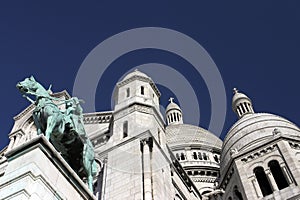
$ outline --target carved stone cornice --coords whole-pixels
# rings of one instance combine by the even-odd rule
[[[135,104],[128,105],[128,107],[124,108],[113,113],[113,115],[114,119],[118,119],[123,117],[131,113],[136,111],[144,113],[154,115],[156,119],[162,128],[163,126],[164,128],[164,120],[163,120],[161,115],[154,107],[146,105],[134,103]]]
[[[109,123],[112,119],[112,111],[108,111],[110,112],[103,112],[93,113],[89,113],[83,114],[83,120],[84,124],[94,124]]]
[[[191,177],[192,181],[195,182],[201,182],[210,183],[214,183],[215,182],[217,178],[213,177]]]
[[[278,148],[276,144],[273,145],[269,146],[268,146],[264,148],[250,154],[249,154],[241,159],[241,160],[243,163],[247,163],[266,154],[270,154],[269,153],[274,151]]]
[[[135,80],[139,80],[141,81],[148,82],[151,86],[158,97],[162,96],[161,95],[161,94],[158,89],[154,82],[149,78],[137,75],[135,75],[131,77],[118,83],[117,84],[118,87],[120,87],[125,85]]]

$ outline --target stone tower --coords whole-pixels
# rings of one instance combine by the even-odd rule
[[[190,199],[199,199],[200,195],[196,188],[187,175],[178,163],[166,144],[165,127],[164,121],[159,109],[159,101],[160,93],[151,78],[136,69],[123,78],[116,86],[114,97],[115,99],[115,105],[114,110],[110,113],[99,113],[89,114],[89,119],[102,119],[106,115],[110,115],[108,122],[95,121],[86,126],[89,131],[87,132],[96,133],[89,135],[94,142],[97,159],[102,163],[102,170],[95,185],[97,195],[99,199],[137,199],[152,200],[181,198]],[[102,133],[99,129],[105,130]]]
[[[276,115],[264,113],[254,113],[251,101],[245,94],[238,92],[235,88],[232,103],[233,111],[236,113],[239,119],[231,128],[227,134],[223,144],[221,158],[221,178],[219,187],[226,192],[220,199],[298,199],[300,192],[299,184],[300,178],[299,158],[300,152],[300,138],[299,140],[300,129],[293,123],[283,118]]]
[[[173,100],[173,98],[170,98],[170,102],[166,109],[166,122],[168,126],[166,128],[167,143],[181,165],[193,182],[205,200],[205,196],[209,194],[215,190],[215,183],[219,176],[220,164],[220,155],[222,143],[220,139],[210,132],[200,127],[187,124],[183,124],[183,117],[181,109]]]
[[[160,134],[164,128],[164,123],[163,118],[159,110],[159,103],[160,93],[156,86],[150,77],[143,73],[137,70],[125,76],[123,80],[119,82],[116,86],[114,98],[115,98],[114,118],[113,127],[113,135],[111,139],[112,141],[117,142],[127,137],[131,138],[135,136],[140,133],[150,130],[158,141],[164,140],[164,134]]]

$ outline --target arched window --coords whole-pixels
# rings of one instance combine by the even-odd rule
[[[178,153],[176,153],[176,159],[179,160],[180,160],[180,157]]]
[[[181,160],[185,160],[185,156],[184,153],[181,153]]]
[[[195,152],[193,152],[193,157],[196,161],[197,159],[197,153]]]
[[[244,114],[246,112],[242,104],[239,104],[239,105],[243,112],[242,113]]]
[[[127,137],[128,135],[128,123],[126,120],[123,124],[123,138]]]
[[[277,160],[273,160],[269,162],[268,165],[273,176],[279,189],[280,190],[285,188],[289,186],[289,185],[285,177],[279,164]]]
[[[129,97],[130,95],[130,88],[127,88],[126,91],[126,97]]]
[[[219,163],[219,159],[217,155],[214,155],[214,160],[218,163]]]
[[[141,86],[141,95],[144,95],[144,86]]]
[[[263,195],[264,196],[268,196],[266,195],[272,194],[272,190],[269,182],[263,168],[261,167],[257,167],[254,169],[254,173],[258,182],[259,185],[262,193]]]
[[[204,160],[208,160],[208,158],[206,154],[207,153],[203,153],[203,158]]]

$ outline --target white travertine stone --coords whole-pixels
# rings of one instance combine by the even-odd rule
[[[28,142],[24,143],[20,146],[10,151],[6,152],[6,155],[8,159],[8,164],[4,175],[0,180],[0,198],[5,199],[15,196],[22,199],[70,199],[75,200],[90,199],[94,199],[94,197],[83,182],[79,178],[52,146],[50,143],[45,140],[44,136],[40,136]],[[22,192],[23,196],[19,197]],[[23,194],[26,194],[26,198]]]

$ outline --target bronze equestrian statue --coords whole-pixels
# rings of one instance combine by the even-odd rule
[[[33,117],[37,130],[37,134],[44,134],[45,136],[61,154],[68,163],[81,178],[87,177],[89,190],[93,191],[93,176],[95,176],[97,172],[97,165],[95,161],[94,149],[90,140],[88,139],[84,128],[82,110],[79,99],[75,97],[65,100],[59,99],[51,96],[49,90],[47,90],[31,76],[23,81],[18,83],[16,86],[26,99],[27,98],[30,102],[35,104],[35,108],[33,112]],[[60,110],[57,104],[65,104],[66,108],[65,110]],[[31,95],[36,97],[35,101],[31,99],[27,95]],[[55,104],[54,101],[62,103]]]

